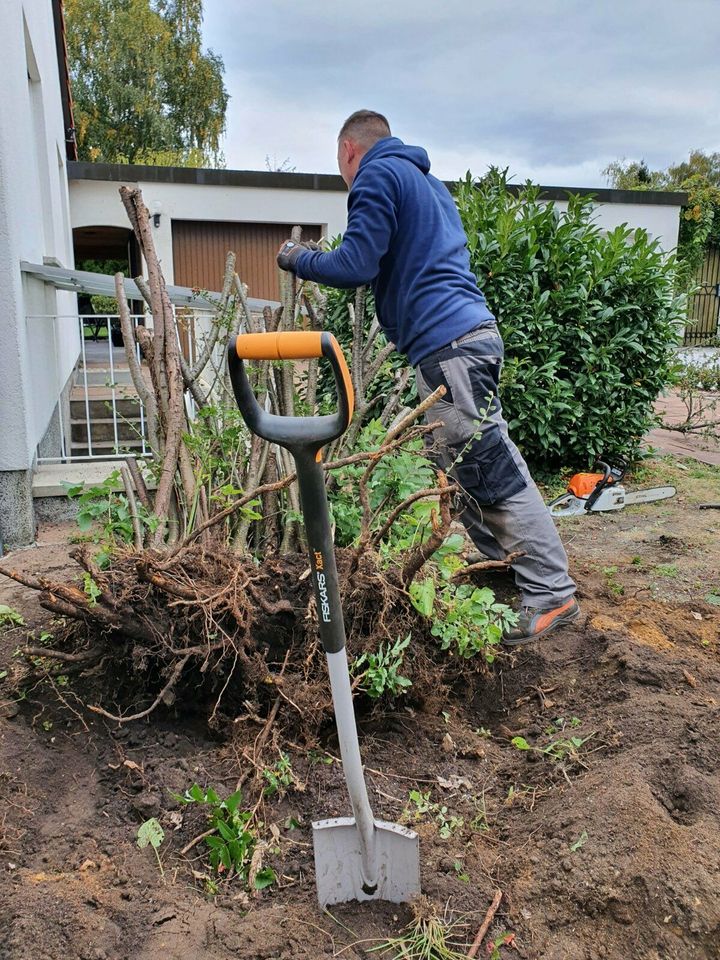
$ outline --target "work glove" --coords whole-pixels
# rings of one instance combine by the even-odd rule
[[[280,268],[286,271],[295,273],[296,269],[295,265],[298,257],[305,250],[319,250],[319,245],[314,241],[305,241],[298,243],[292,240],[287,240],[281,247],[277,255],[277,262]]]

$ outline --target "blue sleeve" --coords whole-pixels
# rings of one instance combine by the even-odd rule
[[[340,288],[350,288],[369,283],[378,276],[380,260],[387,252],[397,225],[396,178],[385,164],[374,162],[358,174],[351,190],[348,214],[348,223],[341,245],[331,252],[308,251],[301,254],[296,261],[297,277]]]

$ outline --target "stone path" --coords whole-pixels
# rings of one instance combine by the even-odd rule
[[[649,432],[645,439],[646,443],[662,453],[691,458],[712,465],[720,465],[720,428],[717,428],[719,434],[710,438],[691,433],[684,434],[675,431],[658,428]],[[676,393],[672,392],[668,395],[659,398],[655,405],[656,411],[662,414],[665,421],[672,424],[682,423],[686,418],[686,408]],[[718,419],[720,419],[720,404],[718,404]]]

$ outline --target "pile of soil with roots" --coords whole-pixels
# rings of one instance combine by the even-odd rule
[[[318,639],[316,607],[306,554],[275,555],[258,564],[220,547],[212,549],[194,543],[170,555],[153,551],[117,553],[109,570],[92,572],[102,594],[97,601],[114,612],[115,625],[98,619],[96,606],[86,620],[68,620],[53,633],[52,648],[34,651],[49,663],[56,655],[65,673],[75,674],[82,683],[90,710],[118,723],[141,720],[159,709],[174,707],[192,713],[222,736],[244,715],[267,718],[287,735],[313,738],[332,713],[325,661]],[[356,550],[339,550],[337,561],[350,658],[377,650],[380,645],[411,634],[416,642],[404,669],[412,684],[413,699],[421,703],[436,696],[439,684],[452,682],[460,667],[440,651],[425,622],[414,609],[393,565],[381,571],[377,556],[369,551],[358,557]],[[15,686],[27,683],[28,660],[13,665]],[[88,567],[88,550],[72,554]],[[45,590],[45,603],[56,599]]]

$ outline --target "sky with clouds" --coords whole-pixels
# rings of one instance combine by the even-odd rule
[[[361,0],[205,0],[204,42],[224,59],[230,100],[224,149],[228,169],[265,169],[266,156],[277,166],[287,159],[298,172],[335,172],[336,133],[347,114],[363,106],[386,114],[395,135],[428,149],[435,174],[445,179],[456,179],[469,169],[478,176],[491,164],[508,166],[516,181],[530,178],[545,185],[605,186],[602,168],[616,158],[644,158],[651,167],[662,167],[685,158],[690,149],[720,150],[720,0]]]

